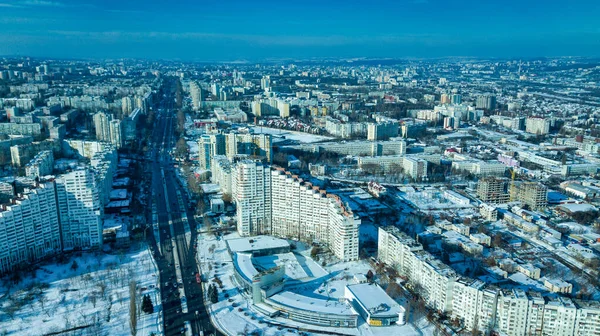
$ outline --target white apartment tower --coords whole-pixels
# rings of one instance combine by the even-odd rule
[[[59,211],[59,217],[61,222],[63,247],[64,250],[96,248],[102,246],[102,223],[103,209],[101,188],[99,185],[99,179],[95,176],[96,172],[89,168],[79,168],[56,178],[56,189]]]
[[[545,135],[549,133],[550,123],[550,121],[540,117],[530,117],[526,119],[526,132],[528,133],[540,135]]]
[[[198,110],[201,108],[203,99],[202,93],[202,89],[198,83],[196,82],[191,82],[190,85],[190,94],[192,101],[192,106],[194,110]]]
[[[60,251],[61,247],[60,226],[55,195],[54,182],[45,182],[32,189],[26,189],[24,193],[14,198],[10,205],[3,206],[0,210],[0,274],[5,274],[13,269],[21,263],[36,261]]]
[[[109,126],[109,139],[105,140],[108,141],[114,145],[118,148],[121,148],[124,144],[124,135],[123,124],[120,120],[116,119],[110,121]]]
[[[324,191],[305,182],[281,168],[272,169],[268,166],[249,160],[238,163],[233,173],[232,184],[234,198],[237,204],[238,232],[243,235],[267,234],[309,242],[318,241],[327,245],[332,252],[341,260],[358,260],[358,230],[360,221],[341,201],[336,195],[328,194]]]
[[[202,169],[211,169],[211,165],[212,157],[216,155],[225,155],[225,142],[223,134],[205,134],[200,138],[198,142],[199,148],[199,164]]]
[[[133,111],[134,107],[134,101],[131,97],[127,96],[122,98],[122,102],[121,107],[122,105],[122,111],[123,115],[127,116],[128,115]]]
[[[99,113],[94,114],[93,119],[96,135],[96,139],[100,141],[108,141],[110,138],[110,122],[113,118],[112,119],[112,115],[101,112],[97,112]]]
[[[248,160],[238,163],[232,177],[232,190],[237,207],[237,225],[239,234],[245,236],[271,233],[271,177],[270,168],[254,161]]]

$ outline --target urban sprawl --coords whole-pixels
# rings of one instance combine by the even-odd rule
[[[211,335],[600,335],[600,89],[600,62],[586,58],[393,60],[364,59],[273,61],[257,64],[124,60],[86,61],[17,57],[0,59],[0,334],[6,335]]]

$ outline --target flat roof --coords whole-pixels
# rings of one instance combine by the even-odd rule
[[[381,317],[393,315],[397,315],[405,310],[404,308],[394,301],[390,296],[386,294],[384,290],[376,284],[365,283],[361,284],[347,285],[346,287],[359,302],[369,313],[371,317]]]
[[[267,299],[287,307],[303,310],[326,314],[346,316],[350,317],[359,315],[349,305],[341,302],[337,299],[321,299],[302,295],[288,291],[284,291],[273,295]]]
[[[228,246],[232,253],[248,252],[267,249],[289,247],[289,243],[285,240],[269,236],[253,236],[253,237],[230,239],[226,241]]]

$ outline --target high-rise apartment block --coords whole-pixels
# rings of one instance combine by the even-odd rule
[[[440,104],[447,104],[451,103],[451,100],[449,95],[445,93],[441,95],[440,100]]]
[[[540,117],[530,117],[526,119],[525,126],[525,131],[528,133],[539,135],[545,135],[549,133],[550,123],[550,121]]]
[[[61,225],[63,248],[65,250],[99,248],[102,244],[102,219],[103,213],[102,194],[101,189],[96,172],[90,168],[83,167],[62,175],[56,177],[56,190],[58,203],[59,215]]]
[[[100,141],[104,141],[109,142],[114,145],[118,148],[122,147],[124,143],[124,134],[123,125],[120,120],[114,118],[113,114],[107,114],[103,112],[97,112],[93,117],[94,124],[96,131],[96,139]]]
[[[241,155],[264,158],[270,163],[272,160],[272,139],[270,134],[258,134],[231,132],[229,133],[208,134],[202,136],[199,141],[199,160],[200,166],[204,169],[211,170],[211,160],[214,155],[226,155],[230,160]]]
[[[131,97],[127,96],[122,98],[122,105],[121,103],[122,111],[123,115],[126,116],[130,114],[133,110],[135,108],[134,101]]]
[[[487,94],[485,95],[481,95],[477,97],[476,102],[476,108],[479,108],[488,110],[492,110],[496,108],[496,97],[493,95]]]
[[[261,88],[262,90],[266,90],[270,88],[271,84],[271,80],[269,75],[266,75],[261,78]]]
[[[392,120],[383,120],[385,121],[374,123],[369,123],[367,127],[367,139],[371,141],[386,140],[392,137],[397,137],[398,135],[399,126],[397,122]]]
[[[196,82],[191,82],[190,85],[190,94],[192,101],[192,106],[194,110],[198,110],[202,107],[203,95],[202,89],[198,83]]]
[[[461,104],[462,102],[462,96],[459,94],[452,94],[450,97],[452,105],[453,104]]]
[[[211,169],[211,161],[213,156],[218,155],[225,155],[225,140],[223,134],[204,134],[199,140],[199,164],[202,169]]]
[[[24,193],[14,197],[11,203],[0,208],[0,274],[5,274],[22,263],[35,262],[47,256],[53,255],[61,250],[60,225],[58,215],[54,183],[50,181],[39,184],[34,189],[25,189]]]
[[[233,195],[237,209],[237,224],[239,234],[243,236],[263,234],[271,234],[271,218],[272,214],[271,209],[271,174],[270,167],[254,161],[244,161],[237,164],[232,177],[232,185]]]
[[[237,207],[238,231],[241,235],[267,234],[310,242],[318,241],[326,244],[337,257],[343,260],[358,260],[358,229],[360,222],[338,196],[330,194],[279,168],[275,169],[257,162],[247,160],[237,164],[232,176],[233,192]]]

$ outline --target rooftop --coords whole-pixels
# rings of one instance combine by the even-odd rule
[[[363,284],[347,285],[346,288],[359,302],[364,308],[370,312],[371,317],[380,317],[392,315],[397,315],[404,311],[404,308],[394,301],[390,296],[386,294],[384,290],[376,284],[362,283]]]
[[[227,244],[232,253],[249,252],[259,250],[289,247],[289,243],[285,240],[269,236],[253,236],[255,237],[241,238],[227,240]]]

